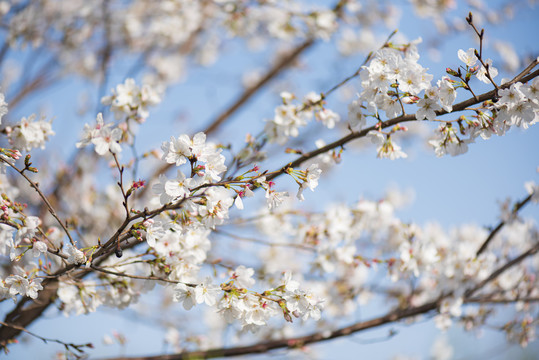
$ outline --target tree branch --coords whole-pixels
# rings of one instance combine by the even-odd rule
[[[502,228],[506,223],[507,222],[502,220],[498,224],[495,229],[491,232],[487,238],[483,243],[476,253],[476,257],[480,255],[486,248],[490,242],[494,237]],[[531,200],[533,194],[530,194],[530,195],[521,201],[516,204],[515,205],[511,213],[513,215],[514,215]]]
[[[302,155],[292,162],[285,165],[280,169],[276,171],[268,173],[266,177],[267,181],[272,180],[286,172],[288,168],[294,168],[299,166],[306,161],[326,152],[343,146],[353,140],[364,137],[372,130],[379,130],[387,128],[397,124],[416,120],[416,114],[408,114],[399,116],[374,125],[357,132],[353,132],[348,135],[325,146]],[[461,102],[453,106],[452,113],[464,110],[469,107],[485,101],[494,99],[496,95],[496,90],[492,90],[475,98],[471,98]],[[521,78],[520,82],[524,83],[538,76],[539,76],[539,70]],[[508,88],[514,83],[518,82],[517,77],[512,80],[500,86],[500,89]],[[445,110],[436,111],[437,116],[448,114],[449,112]]]
[[[452,296],[452,292],[445,294],[441,294],[437,300],[431,301],[420,306],[393,310],[382,316],[335,330],[328,333],[322,331],[299,337],[276,340],[247,346],[215,349],[204,351],[185,352],[180,354],[149,356],[147,357],[129,357],[111,358],[108,360],[164,360],[203,359],[238,356],[242,355],[264,353],[276,349],[283,348],[287,348],[291,349],[301,347],[309,344],[321,342],[352,334],[361,331],[381,326],[418,315],[427,313],[437,309],[441,301],[447,297]],[[487,278],[465,292],[463,303],[483,302],[488,301],[481,297],[473,297],[471,296],[510,268],[520,263],[526,258],[535,254],[539,251],[539,242],[528,250],[512,260],[509,261],[491,273]],[[522,301],[521,299],[517,298],[510,302]],[[493,230],[487,238],[491,237]],[[533,297],[531,301],[536,301]],[[505,302],[509,302],[506,298]],[[497,302],[493,300],[489,302]]]
[[[49,338],[38,335],[30,331],[23,327],[13,324],[6,323],[0,320],[0,324],[6,327],[9,327],[26,333],[41,340],[46,343],[49,342],[55,342],[64,346],[68,350],[71,348],[82,354],[84,352],[83,348],[86,347],[93,348],[93,345],[91,343],[83,344],[77,344],[64,342],[60,340],[56,339]]]

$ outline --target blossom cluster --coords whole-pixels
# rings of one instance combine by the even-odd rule
[[[95,147],[96,153],[102,156],[110,152],[116,154],[122,151],[122,149],[119,143],[122,137],[122,130],[117,127],[113,128],[114,124],[110,123],[105,124],[102,113],[98,113],[96,120],[96,124],[92,126],[85,124],[82,140],[75,145],[79,148],[86,146],[92,143]]]
[[[414,280],[413,296],[408,299],[411,305],[419,305],[449,294],[440,305],[435,322],[440,329],[447,329],[454,320],[464,323],[467,328],[474,328],[484,324],[469,322],[478,315],[476,307],[465,307],[463,300],[469,291],[480,284],[505,263],[506,259],[527,249],[529,245],[537,242],[536,225],[531,221],[513,221],[495,240],[503,243],[503,248],[485,251],[478,255],[477,251],[488,236],[488,232],[483,228],[467,225],[448,231],[433,223],[422,226],[402,222],[395,215],[395,208],[402,203],[402,197],[388,194],[387,198],[379,202],[363,200],[350,206],[341,204],[333,206],[323,213],[295,214],[286,211],[266,213],[257,221],[259,231],[270,238],[272,243],[283,244],[308,249],[310,253],[300,257],[311,262],[311,273],[333,274],[335,287],[329,286],[319,295],[333,301],[327,304],[326,310],[334,316],[346,316],[360,305],[376,298],[378,269],[385,269],[389,278],[392,289],[401,289],[390,295],[396,299],[407,291],[407,284]],[[497,296],[502,299],[508,295],[526,296],[537,293],[537,281],[533,274],[537,269],[537,262],[529,261],[504,272],[497,281],[486,285],[478,296]],[[276,250],[281,263],[288,260],[290,268],[294,268],[295,256],[286,257],[284,251]],[[524,314],[534,310],[518,308]]]
[[[19,123],[6,129],[8,133],[8,140],[15,150],[16,149],[28,152],[35,148],[45,149],[45,142],[49,140],[49,137],[55,134],[52,129],[51,122],[41,119],[36,121],[36,117],[33,113],[30,117],[22,117]]]
[[[161,99],[157,91],[150,86],[146,84],[141,87],[137,86],[133,78],[127,78],[124,83],[116,86],[116,89],[112,89],[112,95],[103,97],[101,100],[102,104],[109,106],[117,119],[132,119],[140,123],[145,121],[149,115],[148,107],[156,105],[160,103]]]
[[[299,133],[299,129],[305,127],[313,117],[327,128],[331,129],[335,127],[336,122],[340,121],[340,116],[331,110],[323,107],[323,99],[321,95],[313,92],[307,94],[300,104],[295,104],[291,103],[295,97],[292,93],[284,92],[280,94],[283,102],[284,103],[276,108],[274,118],[270,120],[266,120],[265,132],[271,142],[275,142],[282,145],[287,142],[289,137],[298,137]]]

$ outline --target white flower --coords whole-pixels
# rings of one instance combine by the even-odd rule
[[[122,137],[122,130],[116,128],[112,130],[108,127],[103,127],[98,133],[92,140],[92,142],[95,146],[95,152],[102,156],[109,152],[109,151],[116,154],[122,151],[121,147],[118,142]]]
[[[475,55],[475,49],[473,48],[469,48],[469,50],[465,52],[464,50],[460,49],[458,51],[458,57],[461,61],[465,63],[467,67],[471,67],[474,66],[478,59]]]
[[[276,208],[283,202],[285,198],[289,196],[288,192],[277,192],[268,188],[265,196],[267,200],[267,205],[270,210]]]
[[[187,135],[184,134],[177,138],[171,137],[170,142],[164,142],[161,147],[164,152],[162,158],[165,161],[170,164],[174,164],[174,163],[178,166],[183,164],[187,162],[187,158],[191,156],[192,154],[190,147],[191,141]]]
[[[371,130],[367,135],[371,140],[374,144],[378,145],[377,150],[377,158],[388,158],[392,160],[403,158],[407,158],[407,154],[402,151],[400,146],[399,146],[393,142],[390,136],[385,136],[380,131]]]
[[[322,171],[316,163],[309,166],[305,173],[305,180],[300,186],[297,194],[297,198],[301,201],[304,201],[303,190],[308,187],[312,192],[318,185],[318,180],[322,172]]]
[[[109,150],[113,153],[118,153],[122,151],[121,147],[118,142],[122,137],[122,131],[118,128],[111,130],[113,123],[104,124],[102,113],[98,113],[96,120],[96,124],[92,126],[85,124],[81,141],[76,144],[77,148],[83,147],[93,143],[95,146],[95,151],[102,156],[106,154]]]
[[[68,255],[67,263],[77,265],[84,264],[87,260],[83,252],[79,250],[75,247],[68,243],[65,247],[66,252]]]
[[[19,275],[9,275],[5,280],[5,284],[10,286],[9,287],[9,293],[12,297],[18,294],[25,296],[27,293],[29,285],[29,282],[27,278]]]
[[[329,109],[323,109],[315,113],[315,118],[319,121],[320,121],[329,129],[331,129],[335,127],[335,123],[340,121],[340,116],[336,113]]]
[[[255,280],[251,277],[254,275],[254,269],[250,268],[246,268],[245,266],[241,265],[236,268],[231,276],[235,283],[238,288],[244,288],[249,289],[255,284]]]
[[[33,247],[33,256],[35,257],[39,257],[42,253],[46,253],[48,249],[46,243],[45,243],[42,241],[35,241],[32,243]]]
[[[531,201],[535,203],[539,203],[539,185],[536,185],[535,182],[531,181],[524,183],[525,188],[528,193],[528,194],[532,195],[531,200]]]
[[[535,104],[536,106],[539,105],[539,77],[535,77],[532,82],[525,85],[521,86],[521,90],[523,94],[527,97],[529,101]]]
[[[448,77],[444,77],[438,81],[439,93],[438,91],[439,97],[440,102],[444,110],[451,112],[452,110],[452,105],[456,99],[457,95],[455,88],[452,85]]]
[[[420,99],[417,104],[419,108],[416,113],[417,120],[422,120],[426,118],[427,120],[432,121],[436,119],[436,115],[435,111],[441,110],[440,106],[435,99],[426,98],[424,99]]]
[[[366,124],[366,117],[363,113],[362,105],[360,100],[358,98],[348,105],[348,119],[351,129],[355,131],[360,131]]]
[[[180,198],[189,195],[190,190],[189,189],[192,185],[194,179],[188,178],[178,169],[176,178],[171,180],[167,180],[164,185],[164,189],[167,195],[173,198]]]
[[[18,125],[16,125],[10,133],[8,133],[8,138],[13,147],[17,149],[28,151],[32,150],[34,148],[45,148],[45,142],[50,138],[48,137],[55,134],[52,130],[51,123],[41,119],[37,121],[35,114],[33,114],[27,118],[23,117]],[[0,113],[1,111],[1,105],[0,107]]]
[[[292,274],[290,271],[286,271],[283,275],[283,281],[285,288],[286,292],[287,291],[293,292],[299,288],[299,282],[292,280]]]
[[[521,102],[524,101],[525,97],[523,93],[520,88],[522,87],[523,83],[514,83],[507,89],[503,89],[499,90],[500,98],[498,102],[498,106],[501,106],[505,105],[511,108]]]
[[[146,227],[146,240],[149,246],[155,247],[157,240],[165,236],[166,232],[164,227],[164,223],[160,221],[154,221],[153,219],[149,219],[144,222],[144,224]]]
[[[481,81],[488,84],[490,83],[490,81],[487,76],[487,72],[485,67],[481,66],[476,75],[477,78]],[[488,65],[489,73],[491,78],[493,79],[498,75],[498,71],[495,67],[491,66],[492,64],[492,60],[488,58],[485,62],[486,65]]]
[[[177,302],[181,302],[185,310],[189,310],[196,305],[196,296],[195,289],[182,283],[178,283],[174,288],[173,301]]]
[[[20,228],[17,232],[15,239],[15,243],[17,244],[24,240],[29,240],[34,237],[34,236],[37,231],[38,226],[41,224],[41,220],[37,217],[33,216],[29,216],[24,219],[24,226]]]
[[[142,89],[137,86],[133,78],[127,78],[123,84],[118,84],[115,89],[112,90],[112,95],[103,97],[100,102],[104,105],[110,105],[112,110],[117,120],[127,116],[139,122],[143,122],[147,118],[149,114],[147,110],[147,106],[152,106],[158,104],[161,100],[159,94],[152,88],[148,85],[143,85]]]
[[[41,278],[36,278],[30,281],[26,291],[26,296],[31,297],[29,298],[36,299],[38,296],[38,292],[39,290],[43,290],[43,288],[41,284],[42,280]]]
[[[217,302],[217,298],[221,291],[219,286],[213,285],[210,277],[207,277],[204,282],[195,287],[195,298],[197,303],[205,303],[209,306],[214,306]]]
[[[391,119],[396,117],[402,113],[402,108],[398,98],[396,97],[388,96],[386,92],[378,95],[376,101],[377,105],[380,109],[385,111],[387,118]]]
[[[445,314],[447,313],[454,317],[458,317],[462,315],[462,309],[463,299],[460,297],[456,298],[447,298],[443,300],[440,306],[440,310],[439,310],[441,314]]]
[[[155,183],[152,187],[152,191],[157,195],[160,197],[160,201],[161,205],[167,204],[169,202],[174,198],[166,192],[166,184],[168,181],[167,177],[163,174],[160,174],[158,180],[159,182]]]
[[[210,181],[220,181],[221,179],[220,174],[224,173],[228,169],[225,165],[225,157],[220,154],[216,153],[209,156],[205,156],[203,160],[207,162],[204,166],[204,178]]]

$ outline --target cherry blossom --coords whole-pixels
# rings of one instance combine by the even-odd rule
[[[436,220],[433,208],[426,221],[405,210],[411,194],[391,188],[384,195],[381,181],[375,189],[364,189],[363,177],[378,179],[379,171],[366,165],[363,155],[391,160],[382,179],[407,180],[390,170],[411,165],[421,150],[439,157],[462,155],[497,137],[530,130],[539,120],[539,59],[530,59],[495,38],[494,23],[511,24],[509,8],[478,2],[465,19],[455,18],[468,3],[455,1],[410,1],[409,10],[396,2],[337,1],[333,4],[290,1],[153,1],[147,0],[90,2],[62,1],[0,2],[5,45],[0,53],[1,80],[0,111],[5,148],[0,148],[0,261],[0,301],[8,299],[0,331],[0,347],[16,348],[19,331],[65,348],[65,357],[92,356],[90,340],[82,345],[42,336],[30,326],[44,314],[63,314],[76,324],[77,315],[126,309],[152,326],[162,338],[147,343],[170,344],[182,359],[270,351],[270,347],[311,351],[310,344],[382,326],[425,319],[442,331],[458,326],[466,330],[498,329],[510,341],[525,346],[535,339],[538,322],[538,228],[532,212],[520,211],[539,202],[536,181],[528,179],[519,199],[504,186],[490,195],[500,203],[491,223],[447,225],[447,219]],[[471,200],[458,198],[487,188],[469,173],[465,187],[446,183],[435,173],[440,194],[451,193],[461,208]],[[409,42],[407,33],[396,33],[401,9],[428,22],[429,33]],[[437,50],[431,46],[468,31],[477,41],[468,49],[445,50],[436,63]],[[443,339],[434,343],[432,358],[452,357]],[[62,90],[61,101],[46,105],[53,85]],[[82,133],[78,139],[62,138],[72,125]],[[512,306],[502,318],[494,313],[504,303]],[[48,116],[21,116],[37,109]],[[450,170],[461,158],[442,163]],[[71,89],[85,91],[73,101]],[[125,345],[124,336],[116,335],[116,341]]]

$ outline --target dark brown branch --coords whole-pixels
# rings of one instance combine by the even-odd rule
[[[350,335],[357,332],[377,327],[400,320],[429,312],[436,309],[438,305],[438,301],[433,301],[418,307],[414,307],[406,309],[397,309],[383,316],[359,323],[333,331],[329,333],[319,332],[305,336],[271,341],[248,346],[218,349],[203,351],[188,352],[179,354],[151,356],[147,357],[117,358],[113,360],[171,360],[194,359],[203,359],[264,353],[276,349],[290,349],[299,348],[306,345],[330,340],[341,337]]]
[[[470,298],[465,301],[467,303],[492,304],[512,304],[516,302],[531,303],[535,303],[539,302],[539,297],[517,297],[513,299],[503,298],[493,298],[489,296],[478,297]]]
[[[143,357],[130,357],[114,358],[109,360],[164,360],[203,359],[237,356],[251,354],[264,353],[276,349],[291,349],[301,347],[309,344],[322,342],[340,337],[347,336],[357,332],[381,326],[418,315],[425,314],[437,309],[440,302],[443,298],[453,295],[449,293],[440,296],[437,300],[429,302],[421,306],[394,310],[383,316],[349,326],[333,331],[328,334],[324,332],[319,332],[300,337],[277,340],[246,346],[230,348],[224,348],[205,351],[198,351],[167,355],[162,355]],[[539,242],[537,244],[519,256],[503,265],[496,270],[488,277],[477,285],[466,292],[464,300],[465,303],[477,302],[479,298],[469,298],[476,292],[495,279],[508,269],[520,263],[526,258],[535,254],[539,251]],[[518,298],[513,301],[519,301]]]
[[[35,319],[39,318],[46,309],[52,302],[56,295],[59,283],[57,279],[46,279],[42,284],[44,290],[38,291],[38,297],[35,301],[28,297],[24,297],[20,300],[15,308],[10,313],[6,315],[4,322],[21,327],[26,327],[32,323]],[[7,346],[10,340],[14,338],[20,334],[21,330],[12,326],[7,326],[3,325],[0,329],[0,349]]]
[[[269,181],[285,173],[288,168],[293,168],[297,167],[306,161],[326,152],[343,146],[353,140],[364,137],[372,130],[380,130],[400,123],[417,120],[415,114],[404,115],[385,121],[364,129],[358,132],[353,132],[342,138],[323,147],[304,154],[292,162],[285,165],[279,170],[267,174],[266,179]],[[461,111],[478,103],[493,99],[496,95],[496,89],[478,96],[461,102],[453,106],[451,113]],[[521,82],[524,83],[538,76],[539,76],[539,69],[527,76],[521,78]],[[516,78],[500,86],[500,90],[508,87],[517,82]],[[448,114],[449,112],[445,110],[436,111],[437,116]]]

